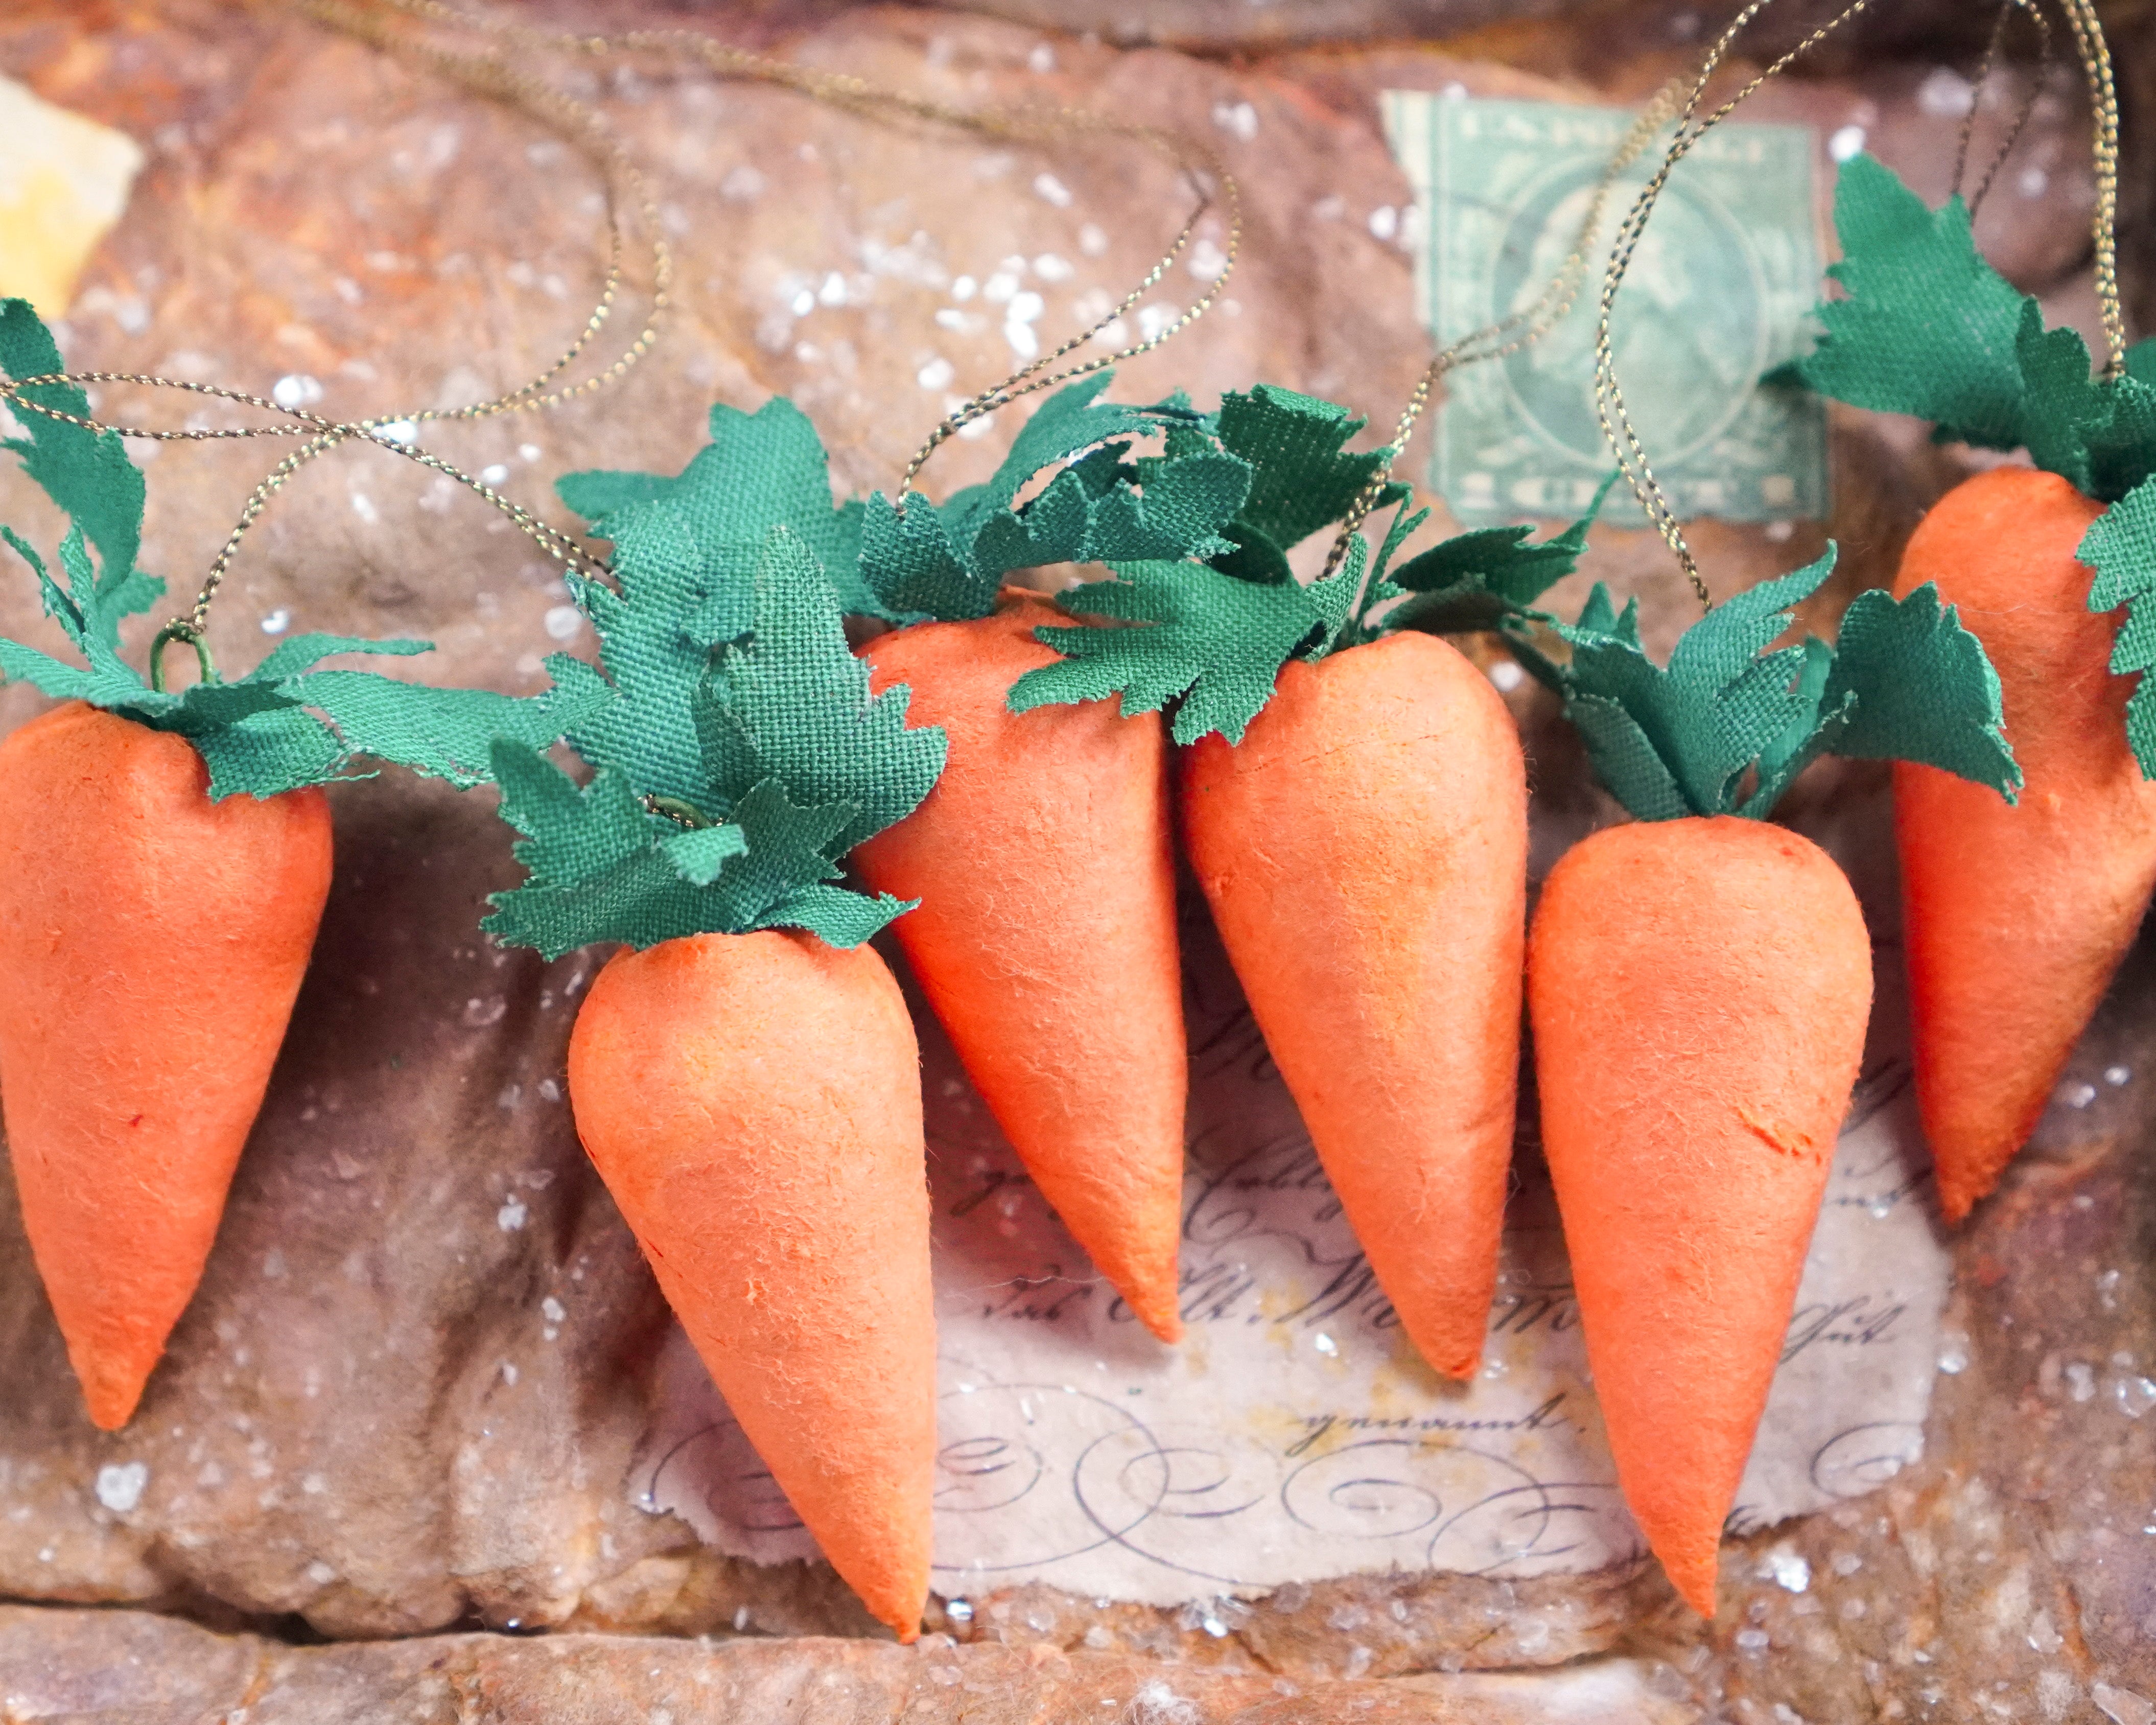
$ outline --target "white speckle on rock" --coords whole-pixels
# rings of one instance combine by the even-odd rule
[[[1940,1335],[1936,1362],[1938,1371],[1948,1375],[1958,1375],[1967,1368],[1970,1361],[1969,1338],[1959,1331],[1947,1331]]]
[[[798,317],[806,316],[814,310],[816,303],[814,294],[809,289],[803,288],[795,293],[789,302],[788,308],[794,316]]]
[[[514,1388],[518,1382],[520,1375],[519,1368],[512,1362],[502,1361],[500,1366],[500,1374],[504,1385]]]
[[[536,462],[540,458],[542,452],[540,446],[531,443],[519,444],[518,454],[522,460],[528,464]]]
[[[752,201],[766,189],[766,177],[756,168],[747,164],[740,164],[731,169],[720,182],[719,190],[721,196],[734,201]]]
[[[1039,337],[1029,324],[1014,320],[1007,321],[1004,326],[1004,334],[1014,355],[1021,360],[1029,360],[1036,357],[1040,349]]]
[[[1212,117],[1215,125],[1242,142],[1247,143],[1254,141],[1259,131],[1259,117],[1254,105],[1247,100],[1231,104],[1224,100],[1213,105]]]
[[[1523,669],[1515,661],[1507,659],[1496,661],[1489,667],[1488,675],[1491,682],[1501,692],[1510,693],[1522,686],[1525,680]]]
[[[1748,1627],[1737,1632],[1733,1638],[1735,1645],[1742,1651],[1753,1653],[1763,1652],[1769,1645],[1771,1638],[1766,1631],[1754,1627]]]
[[[1059,208],[1070,207],[1073,201],[1073,195],[1070,189],[1052,173],[1044,172],[1036,176],[1033,182],[1033,188],[1036,194],[1050,204]]]
[[[947,359],[938,356],[922,366],[916,374],[916,381],[920,387],[932,390],[941,390],[949,386],[955,374],[954,368]]]
[[[1152,341],[1164,336],[1183,315],[1180,308],[1170,303],[1156,302],[1140,308],[1138,316],[1140,336],[1142,341]]]
[[[1786,1541],[1772,1548],[1762,1558],[1757,1570],[1758,1579],[1771,1580],[1789,1594],[1804,1594],[1809,1589],[1812,1573],[1808,1560]]]
[[[1007,270],[999,269],[988,278],[981,288],[982,297],[991,303],[1002,304],[1009,301],[1019,290],[1020,280],[1015,273]]]
[[[2139,1420],[2156,1406],[2156,1382],[2145,1376],[2124,1376],[2114,1380],[2112,1388],[2113,1398],[2120,1411],[2131,1419]]]
[[[116,1513],[131,1512],[140,1505],[150,1473],[146,1463],[136,1461],[122,1464],[109,1464],[100,1467],[95,1480],[95,1492],[101,1506]],[[51,1560],[49,1551],[40,1555],[48,1562]]]
[[[1392,205],[1381,205],[1373,209],[1368,218],[1368,232],[1381,241],[1390,241],[1399,231],[1399,211]]]
[[[408,447],[416,440],[418,431],[416,423],[408,419],[398,419],[383,424],[375,428],[374,434],[377,439]]]
[[[552,1077],[541,1081],[537,1087],[538,1093],[542,1099],[551,1103],[558,1103],[562,1099],[562,1092],[559,1083]],[[530,1176],[528,1182],[535,1189],[542,1189],[552,1181],[552,1170],[539,1170]]]
[[[1851,124],[1840,127],[1830,136],[1827,146],[1830,157],[1835,163],[1846,162],[1864,151],[1867,139],[1866,131],[1862,126]]]
[[[2085,1109],[2095,1100],[2097,1093],[2095,1086],[2081,1081],[2071,1081],[2061,1085],[2056,1095],[2068,1106],[2077,1110]]]
[[[2031,165],[2020,171],[2016,181],[2017,189],[2023,197],[2032,199],[2042,197],[2049,187],[2049,175],[2041,166]]]
[[[1329,1358],[1337,1356],[1338,1353],[1337,1344],[1328,1333],[1319,1332],[1313,1337],[1313,1345],[1318,1353]]]
[[[1055,69],[1056,63],[1055,51],[1050,44],[1044,42],[1038,44],[1029,52],[1027,61],[1028,69],[1037,74],[1045,74]]]
[[[839,271],[828,272],[817,292],[816,298],[823,305],[833,307],[841,306],[848,302],[848,286],[845,278]]]
[[[1045,309],[1045,301],[1039,293],[1029,290],[1018,293],[1013,296],[1006,308],[1005,316],[1009,321],[1029,324],[1039,320]]]
[[[271,398],[279,407],[290,410],[300,410],[320,401],[323,395],[323,387],[316,378],[309,374],[288,374],[279,378],[272,387]]]
[[[2156,1725],[2156,1704],[2133,1692],[2100,1681],[2091,1685],[2090,1699],[2116,1725]]]
[[[1225,251],[1210,238],[1200,238],[1191,249],[1186,264],[1191,275],[1201,281],[1212,282],[1219,280],[1227,272],[1229,259]]]
[[[1108,235],[1099,225],[1088,222],[1081,227],[1079,235],[1079,244],[1081,253],[1089,257],[1099,257],[1106,253],[1109,245]]]
[[[280,607],[264,615],[259,624],[262,633],[273,637],[283,634],[290,626],[291,617],[289,608]]]
[[[2123,1087],[2129,1082],[2133,1076],[2132,1070],[2129,1067],[2121,1065],[2114,1065],[2105,1069],[2102,1076],[2105,1083],[2113,1087]]]
[[[1033,272],[1042,280],[1050,283],[1060,283],[1071,279],[1075,274],[1075,266],[1058,254],[1046,253],[1034,257],[1032,265]]]
[[[979,285],[975,278],[969,275],[961,275],[952,282],[950,290],[952,299],[962,303],[971,299],[978,290]]]
[[[2085,1362],[2075,1361],[2066,1363],[2062,1368],[2071,1399],[2076,1403],[2087,1403],[2095,1397],[2097,1387],[2093,1368]]]
[[[327,1492],[328,1484],[325,1476],[319,1473],[310,1473],[302,1477],[301,1490],[305,1495],[322,1495]]]
[[[501,1022],[507,1012],[507,1003],[505,996],[498,994],[485,997],[475,997],[468,999],[462,1015],[463,1021],[468,1027],[487,1028]]]
[[[967,1600],[961,1598],[950,1599],[946,1605],[946,1615],[954,1620],[963,1622],[970,1621],[974,1615],[973,1606]]]
[[[363,521],[371,525],[379,520],[378,510],[371,499],[365,493],[353,492],[351,500],[353,511]]]
[[[574,639],[583,630],[585,620],[580,610],[573,603],[551,607],[544,614],[543,625],[551,639],[563,642]]]
[[[542,1315],[550,1323],[560,1324],[566,1318],[566,1309],[557,1299],[551,1295],[542,1300],[541,1308]]]
[[[1919,85],[1917,93],[1917,105],[1925,114],[1936,118],[1958,119],[1970,114],[1975,104],[1976,92],[1971,82],[1949,67],[1939,66],[1932,70]]]
[[[521,1199],[512,1197],[503,1202],[497,1213],[497,1226],[502,1232],[514,1232],[522,1230],[527,1219],[528,1210]]]
[[[1156,1678],[1148,1681],[1133,1695],[1123,1717],[1132,1725],[1200,1725],[1203,1716],[1197,1704],[1176,1694],[1165,1681]],[[1370,1657],[1368,1650],[1358,1648],[1366,1668]]]
[[[506,482],[510,475],[510,469],[504,464],[492,464],[482,468],[480,476],[483,483],[493,486],[498,486]]]
[[[281,1250],[273,1248],[265,1255],[263,1261],[262,1274],[264,1279],[275,1281],[283,1279],[287,1272],[286,1260]]]

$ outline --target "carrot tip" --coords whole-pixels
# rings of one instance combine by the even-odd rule
[[[149,1371],[156,1361],[137,1370],[124,1363],[94,1360],[78,1363],[77,1371],[90,1420],[100,1430],[116,1431],[127,1425],[136,1411],[146,1388]]]
[[[1702,1618],[1712,1621],[1717,1612],[1718,1554],[1711,1554],[1701,1562],[1664,1562],[1665,1572],[1681,1599]]]

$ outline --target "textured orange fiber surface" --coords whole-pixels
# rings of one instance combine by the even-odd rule
[[[2126,738],[2123,713],[2133,682],[2107,672],[2117,619],[2087,610],[2092,575],[2073,553],[2102,507],[2057,475],[2008,467],[1969,478],[1936,506],[1908,542],[1895,588],[1898,595],[1933,580],[1987,649],[2002,683],[2005,733],[2026,778],[2019,804],[1931,767],[1897,764],[1895,790],[1919,1101],[1946,1214],[1957,1220],[1994,1186],[2005,1165],[2030,1137],[2072,1049],[2135,935],[2156,880],[2156,785],[2143,779]]]
[[[967,1070],[1040,1190],[1102,1273],[1157,1337],[1178,1340],[1177,1274],[1187,1081],[1164,727],[1158,714],[1122,718],[1113,701],[1009,713],[1004,696],[1017,676],[1058,656],[1031,635],[1036,624],[1069,621],[1039,599],[1009,594],[998,614],[976,622],[922,624],[879,638],[865,648],[877,691],[903,681],[912,688],[910,722],[943,726],[950,739],[947,768],[918,811],[857,850],[854,863],[875,889],[923,901],[894,926],[901,946]]]
[[[580,1010],[567,1052],[570,1094],[579,1134],[689,1337],[757,1454],[834,1566],[875,1616],[911,1640],[928,1589],[935,1433],[935,1337],[918,1050],[901,993],[885,962],[867,947],[842,952],[804,933],[766,932],[680,938],[610,960]]]
[[[237,1163],[260,1107],[315,940],[331,878],[331,817],[320,789],[212,803],[203,759],[182,738],[72,702],[14,732],[0,747],[0,1092],[26,1230],[94,1421],[108,1430],[125,1425],[203,1271]]]
[[[1486,677],[1455,649],[1430,636],[1407,634],[1283,669],[1276,695],[1235,747],[1215,732],[1187,752],[1181,793],[1187,844],[1238,978],[1378,1282],[1428,1363],[1457,1378],[1476,1369],[1489,1318],[1514,1129],[1527,832],[1524,762],[1514,721]]]
[[[1703,1615],[1715,1611],[1717,1545],[1765,1404],[1864,1047],[1871,995],[1871,947],[1859,904],[1840,867],[1805,838],[1763,822],[1729,816],[1621,825],[1599,832],[1568,851],[1546,881],[1530,942],[1528,982],[1543,1143],[1562,1216],[1594,1385],[1625,1500],[1673,1584]]]

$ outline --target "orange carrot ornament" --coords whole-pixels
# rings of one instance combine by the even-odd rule
[[[1999,276],[1974,249],[1969,209],[1958,195],[1935,213],[1869,156],[1842,167],[1836,208],[1845,258],[1832,271],[1847,294],[1820,307],[1825,339],[1790,372],[1813,388],[1856,404],[1932,418],[1938,439],[2028,451],[2035,468],[2001,468],[1964,480],[1934,506],[1907,546],[1896,592],[1934,582],[1983,641],[2002,680],[2005,729],[2027,778],[2027,793],[2011,807],[1919,763],[1896,768],[1896,804],[1919,1103],[1946,1214],[1958,1220],[1990,1189],[2030,1132],[2144,915],[2156,878],[2156,698],[2144,675],[2156,662],[2156,630],[2145,603],[2156,584],[2156,344],[2142,343],[2094,379],[2086,346],[2071,329],[2045,329],[2040,307]]]
[[[1288,572],[1287,550],[1345,514],[1389,453],[1345,454],[1359,423],[1335,405],[1263,386],[1171,434],[1171,448],[1209,439],[1250,467],[1248,495],[1222,531],[1233,547],[1201,562],[1116,562],[1116,580],[1076,588],[1060,602],[1075,618],[1113,619],[1125,628],[1042,628],[1040,639],[1067,657],[1016,681],[1014,711],[1119,696],[1127,715],[1175,706],[1173,736],[1186,746],[1179,793],[1185,843],[1252,1009],[1378,1282],[1428,1363],[1457,1377],[1477,1367],[1494,1284],[1513,1127],[1527,836],[1525,774],[1517,734],[1502,700],[1473,664],[1417,627],[1486,628],[1573,566],[1585,529],[1529,547],[1520,527],[1462,536],[1387,573],[1393,556],[1424,516],[1398,516],[1373,571],[1358,537],[1341,573],[1306,586]]]
[[[919,1056],[910,1019],[891,972],[865,942],[910,906],[833,885],[847,850],[913,810],[934,783],[945,755],[940,732],[906,727],[906,691],[870,696],[868,670],[849,652],[829,578],[802,535],[774,524],[746,570],[723,535],[741,522],[656,495],[622,503],[611,515],[618,592],[581,575],[571,585],[600,630],[606,672],[563,673],[600,689],[606,702],[573,735],[598,776],[583,788],[528,746],[498,743],[493,765],[529,879],[496,898],[489,932],[551,956],[593,942],[624,942],[580,1009],[568,1055],[569,1094],[580,1137],[738,1423],[824,1553],[876,1617],[912,1640],[928,1588],[935,1423],[935,1340]],[[743,498],[770,495],[769,472],[752,459],[727,465]]]
[[[157,637],[147,685],[119,655],[120,624],[154,602],[164,584],[136,569],[145,487],[116,436],[35,410],[87,417],[88,402],[73,385],[47,382],[18,392],[26,436],[8,444],[72,522],[58,550],[64,588],[27,542],[0,528],[39,578],[47,611],[87,663],[77,667],[13,641],[0,641],[0,670],[68,702],[0,742],[0,1101],[25,1228],[94,1423],[109,1430],[126,1423],[204,1269],[237,1162],[262,1102],[331,885],[331,819],[321,786],[368,754],[468,785],[483,778],[493,735],[551,740],[572,715],[559,696],[522,701],[480,691],[437,690],[314,665],[333,654],[417,654],[426,644],[304,635],[280,644],[245,678],[218,682],[198,633],[174,627]],[[0,368],[23,380],[60,373],[60,357],[26,302],[0,303]],[[164,689],[160,653],[177,636],[192,640],[204,676],[182,693]]]
[[[1832,568],[1833,551],[1814,566],[1726,601],[1681,637],[1666,669],[1640,649],[1635,606],[1616,615],[1599,585],[1578,624],[1558,629],[1572,649],[1564,665],[1529,650],[1526,662],[1562,691],[1599,777],[1637,820],[1598,832],[1568,852],[1545,883],[1530,936],[1527,980],[1544,1147],[1560,1209],[1594,1384],[1623,1495],[1680,1594],[1704,1615],[1713,1614],[1718,1540],[1763,1409],[1863,1049],[1871,994],[1871,946],[1856,899],[1838,866],[1808,839],[1765,822],[1781,793],[1819,753],[1920,760],[2010,796],[2019,778],[1999,732],[1999,686],[1977,642],[1929,588],[1897,601],[1874,589],[1850,607],[1834,649],[1819,642],[1763,652]]]

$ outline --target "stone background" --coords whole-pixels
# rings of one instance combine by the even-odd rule
[[[826,1570],[732,1564],[625,1491],[665,1311],[572,1132],[558,1084],[567,1029],[592,960],[495,952],[475,932],[483,897],[516,876],[490,803],[393,775],[336,792],[341,868],[315,965],[204,1286],[128,1431],[90,1430],[0,1180],[0,1720],[610,1719],[1613,1720],[2156,1719],[2156,1435],[2148,1137],[2156,1122],[2156,957],[2130,964],[2032,1150],[1955,1246],[1958,1277],[1926,1459],[1876,1494],[1727,1552],[1719,1618],[1692,1621],[1651,1569],[1513,1584],[1459,1577],[1360,1577],[1234,1608],[1224,1636],[1181,1615],[1019,1589],[902,1651],[881,1641]],[[322,411],[353,416],[478,400],[540,368],[581,326],[602,267],[597,177],[544,127],[281,11],[193,0],[17,0],[0,15],[0,70],[138,139],[150,162],[65,321],[70,362],[270,388],[312,378]],[[557,521],[550,480],[582,465],[678,467],[710,403],[788,393],[818,421],[844,487],[888,486],[953,392],[993,382],[1013,363],[1003,327],[947,290],[1019,258],[1051,341],[1142,275],[1183,218],[1169,172],[1121,145],[1025,151],[867,123],[779,91],[658,64],[542,69],[600,105],[652,176],[679,264],[678,307],[660,352],[620,387],[547,417],[429,429],[427,444]],[[1212,316],[1125,376],[1133,393],[1281,382],[1389,419],[1424,361],[1406,251],[1370,224],[1406,196],[1375,118],[1381,88],[1634,100],[1684,65],[1721,11],[1643,0],[985,0],[953,10],[784,1],[665,8],[588,1],[523,8],[562,20],[689,23],[772,53],[966,103],[1053,100],[1184,128],[1219,151],[1245,188],[1245,260]],[[305,471],[242,551],[213,629],[227,663],[249,664],[272,627],[423,634],[441,645],[413,674],[522,691],[552,648],[590,649],[550,565],[504,521],[409,464],[361,448]],[[1882,3],[1878,17],[1752,110],[1832,132],[1851,125],[1930,198],[1948,189],[1954,84],[1981,46],[1964,5]],[[1994,258],[2058,317],[2089,325],[2085,122],[2071,79],[2055,76],[1978,229]],[[1833,449],[1845,572],[1822,606],[1887,575],[1913,521],[1964,469],[1908,425],[1836,412]],[[274,452],[249,444],[164,446],[151,464],[147,565],[190,588]],[[1584,573],[1643,593],[1658,641],[1689,620],[1679,581],[1650,536],[1599,531]],[[1786,538],[1705,525],[1696,536],[1709,577],[1727,591],[1811,555],[1825,526]],[[1517,696],[1547,809],[1594,800],[1543,696]],[[2156,7],[2120,4],[2111,15],[2130,115],[2156,114]],[[1799,791],[1797,819],[1880,819],[1881,773],[1829,768]],[[1009,419],[937,454],[932,490],[980,477],[1009,436]],[[2130,151],[2128,264],[2143,255],[2156,152]],[[172,426],[199,403],[112,389],[105,413]],[[15,474],[0,475],[0,516],[43,538],[46,518]],[[9,578],[0,628],[40,639],[34,597]],[[1180,310],[1203,288],[1181,267],[1146,302]],[[7,689],[0,726],[41,705]]]

